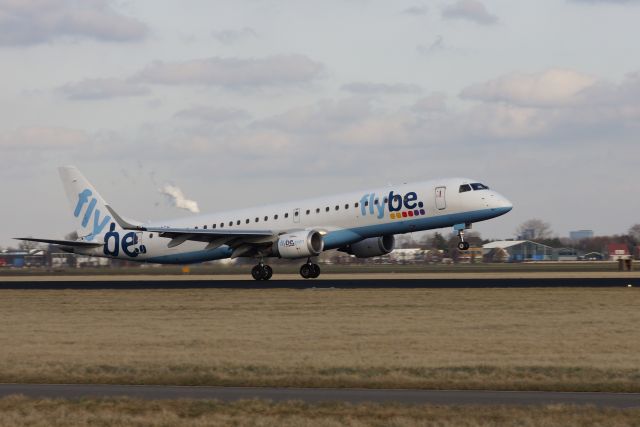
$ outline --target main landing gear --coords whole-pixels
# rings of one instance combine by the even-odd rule
[[[251,271],[252,277],[256,280],[263,280],[267,281],[271,278],[273,274],[273,270],[270,266],[260,262],[259,264],[253,267]]]
[[[458,229],[458,236],[460,240],[460,241],[457,246],[459,250],[464,251],[468,250],[470,246],[469,242],[464,241],[464,229],[460,229],[459,231]]]
[[[313,263],[312,263],[310,259],[308,259],[306,264],[303,264],[300,269],[300,274],[304,279],[315,278],[319,277],[320,273],[320,268],[317,264]]]

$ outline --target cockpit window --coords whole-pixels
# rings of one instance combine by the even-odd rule
[[[464,184],[459,187],[459,191],[460,193],[467,192],[472,190],[471,186],[468,184]]]
[[[488,190],[489,188],[489,187],[483,184],[479,183],[472,183],[471,186],[474,190]]]

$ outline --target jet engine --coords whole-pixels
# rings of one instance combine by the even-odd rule
[[[379,256],[387,254],[393,251],[395,243],[395,239],[393,235],[389,235],[385,236],[368,238],[356,243],[352,244],[344,250],[346,252],[359,258],[365,258]]]
[[[273,250],[274,254],[282,258],[292,259],[310,257],[319,255],[322,251],[324,247],[324,242],[320,233],[315,230],[302,230],[302,231],[281,235],[278,240],[274,243]]]

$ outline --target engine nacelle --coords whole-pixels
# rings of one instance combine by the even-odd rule
[[[385,236],[368,238],[356,243],[350,245],[346,251],[348,253],[354,255],[358,258],[365,258],[385,255],[393,251],[395,244],[395,239],[393,235],[389,235]]]
[[[305,230],[297,232],[281,235],[278,240],[274,243],[273,250],[274,254],[282,258],[286,258],[290,259],[310,257],[319,255],[322,251],[324,247],[324,242],[320,233],[314,230]]]

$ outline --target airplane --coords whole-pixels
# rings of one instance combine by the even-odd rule
[[[394,251],[395,235],[452,226],[459,239],[458,248],[462,251],[469,249],[469,243],[464,240],[464,232],[474,223],[491,219],[506,214],[514,207],[510,201],[477,180],[461,178],[447,178],[308,199],[171,220],[143,223],[120,216],[101,196],[76,167],[67,166],[58,168],[77,226],[77,240],[63,240],[26,237],[15,239],[53,244],[68,252],[91,256],[113,258],[139,262],[169,264],[190,264],[227,258],[250,257],[258,261],[251,271],[254,280],[270,280],[274,270],[264,262],[265,258],[306,259],[299,272],[303,279],[319,278],[321,268],[310,260],[327,250],[338,250],[359,258],[382,256]]]

